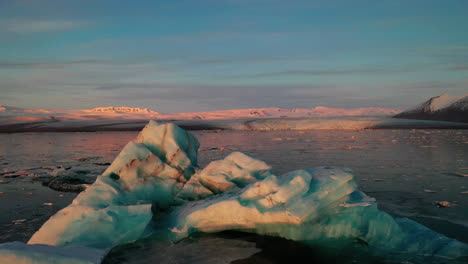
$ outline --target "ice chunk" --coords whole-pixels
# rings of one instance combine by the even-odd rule
[[[270,169],[272,168],[262,161],[258,160],[240,152],[233,152],[224,159],[212,162],[197,175],[201,184],[213,192],[218,193],[229,191],[239,188],[243,188],[250,183],[260,180],[271,174]]]
[[[136,143],[140,143],[144,145],[164,162],[169,164],[175,168],[182,170],[187,180],[194,173],[194,169],[197,165],[197,156],[199,145],[199,143],[195,136],[194,136],[178,126],[172,123],[161,125],[155,121],[151,120],[145,128],[140,133],[135,141]]]
[[[238,190],[253,182],[255,182],[264,178],[271,174],[270,169],[272,168],[262,161],[256,159],[240,152],[233,152],[222,160],[214,161],[210,163],[207,167],[193,175],[191,179],[186,183],[182,190],[178,193],[177,197],[186,200],[196,200],[205,198],[214,194],[230,191]]]
[[[197,166],[197,151],[199,144],[195,137],[173,124],[161,124],[151,121],[142,131],[134,142],[128,143],[107,170],[97,178],[96,182],[77,196],[70,206],[66,207],[50,218],[30,240],[28,244],[44,244],[61,246],[66,245],[76,245],[107,249],[117,245],[130,242],[138,239],[143,235],[153,215],[152,208],[156,210],[160,208],[169,207],[175,196],[182,188]]]
[[[185,236],[185,232],[195,231],[212,232],[230,229],[251,229],[263,224],[287,223],[300,224],[306,220],[308,216],[313,217],[317,212],[322,200],[328,206],[329,201],[336,201],[356,190],[356,184],[347,184],[352,178],[349,172],[342,171],[342,177],[337,177],[338,169],[330,168],[330,178],[328,182],[321,171],[329,168],[316,169],[316,174],[312,182],[310,171],[300,170],[280,176],[271,175],[262,181],[255,182],[244,189],[238,195],[222,195],[206,202],[190,203],[174,213],[177,220],[173,230],[177,230],[177,237]]]
[[[58,247],[46,245],[28,245],[21,242],[10,242],[8,243],[0,244],[0,257],[1,263],[32,264],[48,264],[52,263],[57,264],[85,264],[100,263],[106,252],[106,251],[98,249],[75,246],[71,247]]]
[[[137,240],[143,235],[145,230],[153,215],[150,204],[143,205],[123,206],[112,206],[102,209],[96,209],[85,206],[69,206],[63,209],[50,218],[32,237],[28,243],[31,244],[43,244],[64,246],[71,245],[78,245],[88,247],[107,249],[117,245]]]
[[[113,163],[102,175],[98,177],[95,183],[77,197],[73,202],[74,205],[85,205],[100,208],[114,204],[124,205],[128,205],[144,202],[148,203],[157,202],[160,207],[167,207],[174,197],[175,194],[182,188],[183,184],[186,180],[181,171],[162,161],[150,151],[144,145],[130,142],[125,147]]]
[[[177,198],[184,200],[196,200],[203,199],[210,196],[214,195],[214,193],[200,183],[198,176],[198,174],[194,174],[191,178],[184,186],[182,190],[177,194]]]
[[[396,252],[408,254],[423,254],[433,256],[456,257],[468,255],[467,245],[434,232],[423,226],[407,219],[396,219],[377,208],[375,200],[358,190],[351,170],[331,167],[321,167],[313,169],[296,171],[279,176],[271,175],[263,180],[254,183],[235,193],[225,193],[207,200],[191,202],[175,210],[169,218],[171,234],[175,240],[181,239],[194,232],[217,232],[225,230],[236,230],[281,237],[308,244],[340,249],[360,241],[368,245],[374,255],[390,255]]]

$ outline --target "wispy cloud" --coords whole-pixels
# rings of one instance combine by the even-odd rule
[[[63,68],[83,65],[90,66],[134,66],[151,65],[152,68],[165,69],[176,67],[180,68],[187,67],[191,67],[194,65],[203,66],[238,63],[244,64],[271,63],[314,63],[319,61],[311,58],[277,57],[204,57],[183,57],[185,58],[173,57],[143,56],[141,57],[135,56],[133,57],[116,57],[112,58],[102,57],[95,57],[73,58],[66,60],[32,60],[28,61],[24,60],[11,61],[5,60],[0,60],[0,69],[63,69]]]
[[[460,71],[468,70],[468,64],[459,64],[461,65],[457,65],[449,67],[449,70]]]
[[[468,51],[468,46],[461,45],[457,46],[456,45],[454,46],[438,46],[432,47],[430,48],[434,50],[449,51]]]
[[[133,37],[129,39],[124,37],[116,38],[99,39],[79,44],[79,48],[103,48],[101,47],[109,48],[109,46],[116,47],[126,47],[130,45],[142,44],[147,45],[152,45],[164,43],[170,44],[173,43],[204,42],[211,40],[217,41],[222,40],[230,40],[250,38],[251,39],[259,39],[268,40],[285,38],[289,36],[289,32],[266,32],[258,33],[229,30],[220,30],[218,31],[211,31],[189,34],[155,37]]]
[[[111,62],[110,60],[100,59],[75,59],[77,60],[57,61],[0,61],[0,69],[19,68],[46,68],[44,69],[53,68],[61,68],[66,66],[84,64],[107,64]]]
[[[251,74],[245,74],[222,76],[218,77],[221,79],[226,79],[249,78],[265,78],[276,77],[299,76],[311,76],[334,75],[354,75],[377,74],[391,74],[405,72],[410,69],[404,68],[362,68],[360,69],[340,69],[318,70],[301,70],[303,69],[296,70],[292,70],[272,72],[261,73]]]
[[[0,21],[2,25],[3,31],[7,32],[20,33],[34,33],[49,32],[66,31],[70,31],[86,27],[90,25],[90,22],[73,20],[41,20],[19,19],[14,19],[12,20],[6,20]]]

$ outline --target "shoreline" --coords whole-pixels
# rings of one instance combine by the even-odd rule
[[[351,130],[374,129],[468,129],[468,123],[427,120],[404,119],[387,117],[329,117],[325,118],[269,118],[247,119],[223,119],[201,120],[155,120],[160,123],[167,123],[172,122],[184,129],[192,131],[201,130],[258,130],[262,131],[277,130]],[[0,133],[50,132],[90,132],[113,131],[140,131],[149,121],[149,119],[137,119],[119,120],[105,119],[103,120],[71,120],[47,122],[35,122],[8,124],[0,125]]]

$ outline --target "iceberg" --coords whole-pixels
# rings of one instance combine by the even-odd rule
[[[238,191],[225,193],[212,199],[190,202],[174,210],[168,217],[167,222],[173,225],[170,229],[172,240],[180,240],[195,232],[215,232],[230,230],[252,232],[263,235],[276,236],[304,243],[308,245],[336,249],[350,247],[357,242],[367,244],[374,254],[386,256],[397,253],[402,255],[415,254],[454,258],[468,255],[467,245],[434,232],[427,228],[409,219],[395,218],[377,208],[376,200],[358,190],[351,170],[332,167],[321,167],[305,170],[298,170],[279,176],[271,175]]]
[[[95,183],[77,196],[70,205],[60,211],[46,222],[30,239],[29,244],[43,244],[59,246],[76,245],[105,249],[109,249],[117,245],[134,241],[144,235],[153,215],[153,210],[159,210],[169,207],[174,198],[194,172],[197,165],[197,152],[199,144],[195,137],[179,127],[172,124],[160,125],[152,120],[138,136],[136,140],[128,143],[105,172],[96,179]]]
[[[151,120],[134,141],[129,142],[103,174],[68,206],[50,218],[31,238],[27,244],[17,242],[0,244],[0,260],[20,261],[24,263],[99,263],[113,247],[149,237],[177,242],[197,232],[213,233],[228,230],[233,230],[279,237],[300,242],[306,245],[337,249],[342,249],[357,243],[366,244],[369,254],[394,258],[404,258],[411,255],[419,254],[449,258],[468,256],[468,245],[437,233],[409,219],[394,217],[378,209],[376,201],[359,190],[351,169],[332,167],[321,167],[304,170],[298,170],[278,176],[273,173],[269,165],[246,154],[234,152],[221,160],[211,162],[203,169],[198,168],[197,161],[198,141],[194,136],[174,124],[160,124]]]

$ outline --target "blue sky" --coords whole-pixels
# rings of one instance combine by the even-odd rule
[[[374,106],[403,109],[442,93],[460,94],[468,92],[468,0],[371,0],[323,0],[318,1],[250,0],[123,1],[93,0],[0,0],[0,104],[28,108],[63,109],[87,108],[110,105],[144,107],[163,112],[178,111],[199,111],[223,109],[261,107],[308,108],[323,106],[348,108]]]

